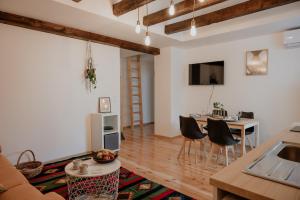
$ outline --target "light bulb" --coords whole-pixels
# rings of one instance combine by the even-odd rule
[[[141,31],[141,29],[140,22],[138,19],[137,24],[135,28],[135,31],[138,35]]]
[[[151,43],[151,39],[148,33],[149,32],[146,32],[145,43],[146,46],[149,46]]]
[[[191,36],[196,36],[197,35],[197,31],[195,23],[195,22],[194,18],[191,23],[191,27],[190,32]]]
[[[171,16],[175,14],[175,10],[174,1],[172,0],[169,8],[169,15],[171,15]]]
[[[195,25],[194,25],[192,26],[191,27],[191,28],[190,32],[191,36],[196,36],[197,32]]]
[[[204,0],[199,0],[200,3],[204,3],[206,1]]]

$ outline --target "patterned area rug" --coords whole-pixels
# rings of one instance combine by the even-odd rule
[[[131,199],[136,200],[140,199],[163,200],[188,200],[193,199],[173,190],[139,176],[132,172],[124,168],[121,168],[120,173],[119,191],[118,200],[129,200]],[[42,193],[55,192],[68,199],[68,193],[66,181],[66,176],[64,171],[64,167],[75,158],[65,160],[45,165],[44,169],[40,175],[34,178],[29,180],[32,185],[39,189]]]

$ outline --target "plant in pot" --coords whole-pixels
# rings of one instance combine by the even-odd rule
[[[222,117],[227,116],[227,112],[224,108],[224,105],[222,103],[218,102],[214,102],[213,105],[214,109],[213,110],[213,115],[216,116],[220,116]]]

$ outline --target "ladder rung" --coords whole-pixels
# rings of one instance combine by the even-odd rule
[[[135,94],[131,95],[134,96],[138,96],[139,97],[141,95]]]
[[[141,105],[141,103],[131,103],[134,105]]]
[[[140,122],[140,120],[134,120],[134,122]]]
[[[133,76],[130,78],[135,79],[141,79],[139,77],[135,77]]]
[[[136,111],[132,113],[136,114],[139,114],[141,112],[138,111]]]
[[[132,85],[132,87],[140,87],[137,85]]]

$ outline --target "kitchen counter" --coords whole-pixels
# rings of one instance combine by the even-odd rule
[[[210,178],[210,182],[214,187],[214,199],[217,200],[222,199],[226,194],[231,193],[247,199],[263,200],[267,199],[294,200],[300,200],[300,189],[275,182],[257,177],[241,172],[248,166],[256,159],[265,153],[277,143],[281,141],[296,143],[300,143],[300,132],[291,132],[287,130],[278,134],[266,142],[237,160],[230,165],[214,175]]]

